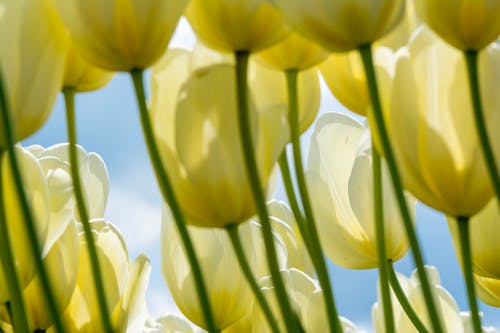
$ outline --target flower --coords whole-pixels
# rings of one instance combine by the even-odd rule
[[[294,29],[308,38],[317,42],[325,48],[335,52],[343,52],[356,49],[366,44],[372,43],[384,36],[396,26],[403,15],[405,1],[399,0],[324,0],[314,1],[292,0],[273,0]]]
[[[444,0],[440,1],[428,0],[416,0],[415,5],[418,14],[428,26],[449,44],[461,50],[481,50],[496,39],[500,33],[500,4],[498,1],[480,0]]]
[[[44,124],[52,109],[58,92],[61,86],[67,43],[64,27],[51,0],[3,0],[1,4],[3,9],[3,14],[0,20],[0,67],[7,100],[14,128],[15,140],[19,141],[33,134]],[[0,148],[5,146],[3,130],[0,128]]]
[[[334,262],[343,267],[354,269],[378,268],[378,256],[376,242],[373,200],[373,191],[371,147],[368,129],[350,116],[338,113],[331,113],[323,116],[318,120],[312,137],[308,165],[306,174],[311,193],[315,193],[315,199],[312,203],[319,233],[326,254]],[[396,261],[405,255],[409,247],[391,183],[388,176],[388,170],[383,162],[382,171],[386,246],[388,258]],[[415,200],[406,194],[407,201],[414,212]]]
[[[464,216],[469,217],[480,211],[493,196],[489,177],[475,130],[466,71],[465,61],[461,54],[440,40],[427,29],[421,29],[407,48],[402,50],[395,59],[394,74],[379,76],[386,122],[405,187],[418,199],[427,205],[454,217]],[[500,100],[497,90],[500,73],[500,48],[494,45],[484,51],[479,63],[480,79],[486,122],[490,136],[500,131]],[[500,157],[500,140],[492,140],[494,152]]]
[[[76,0],[56,0],[60,14],[70,33],[76,48],[83,58],[93,65],[112,71],[130,71],[134,69],[144,69],[152,65],[164,52],[178,22],[188,2],[187,0],[89,0],[84,1]]]
[[[300,71],[305,70],[317,65],[327,58],[329,53],[320,46],[312,41],[294,32],[292,32],[284,39],[278,43],[258,53],[258,59],[268,66],[277,70],[284,71],[291,69],[296,69]]]
[[[245,51],[255,52],[266,48],[276,43],[285,37],[288,31],[283,23],[281,12],[266,0],[240,0],[236,2],[232,0],[192,0],[186,9],[186,15],[193,29],[200,40],[210,47],[224,52]]]
[[[220,227],[231,224],[244,222],[255,214],[255,207],[240,145],[237,118],[235,82],[233,66],[226,63],[205,66],[203,62],[197,63],[196,55],[180,49],[175,49],[168,52],[153,69],[151,86],[152,90],[151,111],[156,135],[163,161],[171,178],[178,201],[184,213],[194,225]],[[286,123],[286,105],[281,103],[261,104],[253,89],[263,83],[262,77],[254,76],[250,72],[250,113],[257,164],[262,184],[266,188],[276,161],[288,139],[288,129]]]

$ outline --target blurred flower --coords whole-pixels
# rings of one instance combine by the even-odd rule
[[[288,32],[282,20],[282,14],[268,0],[191,0],[186,11],[186,15],[193,29],[200,40],[210,47],[224,52],[245,51],[257,52],[268,47],[284,38]]]
[[[90,224],[96,243],[100,266],[104,278],[103,281],[108,309],[111,314],[113,327],[118,332],[134,333],[140,331],[144,326],[147,314],[145,300],[145,294],[151,269],[148,259],[145,255],[139,255],[133,264],[130,263],[125,243],[121,235],[114,225],[101,219],[93,219]],[[86,243],[83,231],[79,231],[79,265],[76,289],[73,294],[70,303],[63,316],[68,332],[90,333],[102,331],[99,309],[97,302],[93,280],[89,278],[92,274]],[[47,332],[53,332],[51,327]]]
[[[282,269],[281,272],[288,294],[288,296],[297,316],[306,332],[311,333],[322,333],[328,331],[328,322],[326,315],[322,291],[319,287],[318,283],[306,274],[296,269],[292,268],[290,269]],[[279,309],[273,286],[271,277],[267,276],[261,280],[261,290],[268,301],[274,313],[277,314]],[[253,313],[252,332],[257,333],[262,333],[271,332],[266,321],[264,316],[259,307],[255,303]],[[340,317],[344,333],[362,333],[347,319]],[[279,321],[280,328],[284,331],[283,323]]]
[[[264,50],[257,54],[258,59],[268,66],[277,70],[284,71],[291,69],[296,69],[300,71],[305,70],[317,65],[327,58],[329,53],[316,43],[294,32],[292,32],[284,39],[271,47]]]
[[[316,199],[312,202],[319,232],[325,252],[332,261],[343,267],[354,269],[365,269],[378,267],[378,257],[376,242],[373,200],[372,159],[372,150],[368,128],[349,116],[338,113],[330,113],[321,117],[316,124],[315,131],[312,136],[307,175],[309,186]],[[409,247],[391,183],[384,162],[382,168],[386,246],[388,258],[396,261],[405,255]],[[407,201],[413,212],[415,208],[415,200],[407,195]]]
[[[500,33],[500,2],[496,1],[482,0],[443,0],[439,1],[429,0],[415,0],[415,6],[419,15],[427,25],[449,44],[461,50],[481,50],[496,39]]]
[[[92,65],[83,58],[81,56],[73,43],[71,43],[66,58],[62,88],[71,88],[78,92],[85,92],[99,89],[106,85],[112,78],[114,74],[111,72],[106,71]]]
[[[473,124],[474,122],[464,59],[461,54],[440,40],[427,29],[421,29],[406,49],[401,51],[396,58],[394,75],[379,76],[386,121],[405,186],[418,199],[427,205],[454,217],[461,216],[472,216],[483,208],[493,195],[490,181]],[[495,153],[500,157],[500,140],[494,140],[495,134],[500,132],[500,96],[497,92],[500,75],[500,48],[494,45],[483,52],[479,62],[480,78],[486,121]]]
[[[395,51],[402,47],[406,46],[410,40],[411,37],[415,31],[421,23],[421,19],[417,15],[415,8],[414,1],[410,0],[405,2],[405,11],[402,18],[395,28],[382,38],[374,44],[378,47],[383,46],[388,47]]]
[[[358,50],[345,53],[332,53],[319,67],[322,75],[330,90],[337,100],[351,111],[360,115],[365,116],[371,104],[366,78],[362,61]],[[391,49],[381,46],[374,48],[374,63],[375,61],[378,76],[383,75],[380,68],[389,68],[393,62],[394,55]]]
[[[6,98],[9,106],[13,123],[16,141],[20,141],[34,133],[44,124],[52,109],[58,92],[61,86],[67,42],[64,27],[51,0],[2,0],[0,4],[4,10],[0,20],[0,66],[6,94]],[[3,132],[0,136],[0,148],[5,145]]]
[[[60,14],[68,29],[74,42],[74,46],[83,57],[92,64],[107,70],[116,71],[130,71],[134,69],[144,69],[152,65],[166,50],[168,43],[181,16],[188,2],[187,0],[88,0],[84,1],[76,0],[55,0],[58,6]]]
[[[343,52],[355,49],[366,44],[372,43],[384,36],[398,24],[404,12],[405,1],[401,0],[324,0],[314,1],[292,0],[272,0],[290,22],[293,28],[307,37],[317,42],[325,48],[335,52]]]
[[[184,213],[194,225],[220,227],[225,225],[244,222],[256,213],[239,140],[235,139],[239,137],[237,121],[234,67],[226,63],[207,66],[195,62],[197,58],[186,50],[175,49],[168,52],[153,69],[152,78],[152,98],[151,107],[155,130],[164,164],[169,172],[179,202]],[[269,104],[260,103],[254,88],[263,83],[263,78],[250,74],[250,115],[258,169],[265,189],[277,159],[288,139],[288,129],[286,123],[286,105],[273,101]]]
[[[142,333],[201,333],[201,330],[196,330],[185,320],[177,316],[173,315],[166,315],[148,323]]]
[[[436,268],[431,266],[425,266],[432,288],[432,292],[440,312],[440,317],[441,321],[444,325],[445,332],[450,333],[472,333],[473,329],[469,322],[468,315],[464,313],[461,313],[456,302],[450,293],[440,285],[440,279],[439,274]],[[414,270],[409,278],[399,273],[397,275],[400,284],[410,304],[417,315],[426,327],[430,327],[430,322],[428,319],[427,310],[417,272]],[[396,332],[414,333],[418,332],[400,305],[394,293],[392,293],[392,300],[395,323]],[[380,290],[378,290],[378,300],[374,305],[372,309],[372,317],[376,333],[380,333],[385,332],[384,327],[384,321],[383,306],[381,301]],[[482,332],[496,332],[493,328],[484,327]]]

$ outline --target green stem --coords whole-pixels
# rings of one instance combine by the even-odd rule
[[[236,75],[239,129],[241,142],[247,173],[260,222],[262,226],[262,232],[267,255],[267,259],[275,291],[278,298],[282,317],[287,328],[288,332],[297,333],[300,325],[293,318],[297,318],[290,304],[289,298],[279,270],[278,261],[270,221],[267,210],[266,202],[261,183],[257,166],[251,134],[248,105],[248,96],[247,73],[249,53],[246,51],[239,51],[235,53],[236,63]]]
[[[474,331],[476,333],[481,333],[482,331],[478,305],[476,297],[473,273],[472,253],[471,249],[469,231],[469,217],[458,217],[457,222],[459,233],[461,257],[462,257],[462,264],[465,280],[467,293],[471,314]]]
[[[25,192],[22,174],[15,147],[16,141],[16,136],[14,132],[14,125],[12,121],[4,86],[3,80],[0,78],[0,109],[1,115],[0,124],[0,132],[4,133],[3,141],[6,146],[6,150],[8,154],[18,198],[21,206],[23,221],[25,225],[30,245],[30,249],[35,261],[35,265],[41,285],[43,293],[53,320],[53,324],[57,332],[62,333],[65,331],[62,324],[57,305],[48,275],[43,263],[42,254],[42,246],[38,236],[36,221],[32,211]]]
[[[22,287],[19,281],[16,268],[14,256],[12,249],[11,242],[8,232],[4,203],[3,192],[3,181],[2,162],[5,157],[5,151],[0,148],[0,261],[2,265],[4,276],[9,292],[10,297],[9,302],[6,306],[16,332],[25,333],[30,332],[29,327],[29,322],[26,309],[23,298]]]
[[[442,326],[440,321],[436,304],[432,294],[429,279],[424,267],[424,262],[410,212],[407,205],[403,191],[403,186],[393,151],[390,142],[388,133],[384,119],[381,105],[379,97],[377,84],[370,43],[359,48],[366,74],[369,92],[371,97],[373,114],[375,122],[375,130],[379,135],[383,152],[387,162],[398,204],[402,217],[405,230],[412,250],[413,258],[421,284],[425,302],[432,325],[434,333],[439,333],[443,332]]]
[[[99,261],[96,245],[92,232],[86,199],[81,181],[80,171],[77,147],[77,140],[74,99],[75,101],[75,89],[68,87],[63,89],[66,110],[69,147],[69,154],[74,193],[78,211],[83,228],[92,271],[92,277],[95,287],[94,291],[98,302],[101,323],[105,333],[113,333],[110,315],[107,304],[102,272]]]
[[[392,260],[388,260],[389,274],[390,283],[393,291],[401,306],[406,314],[417,330],[421,333],[429,333],[429,332],[423,323],[415,312],[408,299],[400,283],[395,270]]]
[[[301,212],[300,208],[295,192],[293,185],[292,178],[285,148],[281,154],[279,158],[279,164],[285,189],[290,206],[296,220],[300,233],[302,237],[307,250],[312,260],[312,251],[309,237],[305,219]]]
[[[232,245],[239,262],[241,268],[265,316],[270,328],[273,333],[279,333],[280,331],[275,318],[268,303],[266,299],[262,293],[260,288],[253,274],[249,264],[247,260],[242,246],[240,237],[238,231],[238,225],[233,224],[226,226],[226,230],[229,236]]]
[[[299,72],[295,69],[290,69],[286,71],[286,76],[289,106],[288,116],[296,176],[301,200],[307,222],[308,234],[311,246],[313,262],[317,271],[319,281],[322,289],[325,302],[330,331],[331,333],[336,332],[342,332],[342,328],[334,300],[334,297],[325,260],[322,251],[320,239],[318,234],[307,187],[302,159],[302,153],[300,143],[300,130],[299,125],[297,80]]]
[[[474,50],[469,50],[464,52],[466,60],[470,87],[470,91],[473,107],[476,129],[477,134],[481,144],[482,153],[497,197],[497,202],[500,197],[500,178],[495,158],[488,134],[483,109],[480,92],[478,68],[478,51]]]
[[[380,154],[372,143],[373,173],[374,203],[376,240],[377,246],[379,270],[381,292],[385,323],[385,331],[389,333],[395,332],[393,311],[390,290],[388,272],[389,271],[387,259],[384,219],[383,198],[382,171],[381,167],[382,162]]]
[[[217,328],[214,319],[208,296],[206,285],[203,279],[203,275],[195,251],[192,241],[189,235],[185,221],[179,204],[177,200],[170,180],[167,171],[163,165],[157,144],[154,135],[150,117],[146,102],[143,79],[143,70],[135,69],[130,72],[132,79],[138,103],[143,133],[148,151],[159,186],[164,200],[168,203],[174,218],[175,223],[181,237],[192,271],[202,311],[206,324],[206,328],[210,333],[217,332]]]

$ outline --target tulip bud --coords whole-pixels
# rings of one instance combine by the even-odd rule
[[[500,32],[500,2],[496,1],[480,0],[443,0],[439,1],[429,0],[415,0],[415,5],[418,14],[428,26],[449,44],[461,50],[480,50],[484,48],[489,44],[496,40]]]
[[[266,48],[278,42],[286,36],[288,32],[282,21],[282,14],[268,0],[192,0],[186,9],[186,15],[193,29],[200,40],[210,47],[224,52],[245,51],[255,52]]]
[[[311,192],[316,194],[316,200],[312,202],[320,237],[326,254],[334,262],[343,267],[354,269],[365,269],[378,267],[378,256],[376,242],[373,200],[372,151],[368,129],[349,116],[338,113],[329,113],[318,119],[311,141],[307,176]],[[387,257],[395,261],[404,256],[409,246],[386,165],[383,162],[382,167],[385,231]],[[406,194],[406,199],[414,214],[415,200]]]
[[[314,1],[292,0],[273,0],[295,30],[326,48],[335,52],[343,52],[355,49],[367,44],[372,43],[384,36],[396,26],[402,17],[404,10],[405,1],[401,0],[324,0]]]
[[[44,124],[52,109],[58,92],[61,86],[67,42],[64,27],[51,0],[2,0],[3,14],[0,20],[0,65],[6,96],[14,127],[15,140],[19,141],[33,134]],[[4,133],[0,134],[0,147],[5,146]]]
[[[90,0],[82,1],[74,0],[56,0],[62,18],[68,28],[77,50],[89,63],[107,70],[116,71],[130,71],[134,69],[144,69],[152,65],[163,54],[188,1],[182,0]]]

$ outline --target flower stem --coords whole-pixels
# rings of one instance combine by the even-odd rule
[[[193,274],[202,312],[205,320],[206,328],[210,333],[214,333],[218,332],[209,300],[206,286],[191,238],[190,238],[184,218],[169,177],[167,171],[162,162],[158,147],[154,135],[150,117],[146,102],[143,79],[143,70],[139,69],[135,69],[130,72],[132,79],[138,103],[143,133],[149,154],[153,167],[163,198],[169,205],[173,215],[175,223],[181,237]]]
[[[23,184],[23,179],[17,155],[15,150],[16,138],[14,131],[14,126],[12,121],[4,86],[3,79],[0,78],[0,125],[0,132],[4,134],[3,141],[6,146],[6,150],[8,154],[18,198],[21,206],[23,221],[25,225],[30,245],[30,249],[34,258],[36,268],[44,296],[48,306],[49,312],[52,317],[55,330],[60,333],[65,332],[59,313],[57,305],[48,275],[43,263],[42,254],[42,246],[38,237],[36,221],[27,198]]]
[[[403,186],[393,151],[390,142],[388,133],[383,116],[382,107],[380,102],[376,78],[371,49],[371,43],[360,47],[359,49],[365,70],[375,123],[375,130],[378,134],[382,145],[382,151],[386,159],[403,222],[410,245],[419,278],[421,282],[422,290],[434,333],[442,333],[443,331],[435,301],[432,294],[429,279],[425,270],[423,258],[413,223],[403,191]]]
[[[459,233],[461,257],[462,257],[462,264],[465,280],[468,300],[470,308],[472,321],[473,325],[474,333],[481,333],[482,331],[478,305],[476,297],[473,273],[472,253],[471,249],[469,231],[469,217],[458,217],[457,222]]]
[[[477,135],[480,141],[483,155],[491,180],[494,189],[497,197],[497,201],[500,204],[500,178],[492,146],[490,142],[485,121],[481,98],[480,92],[478,68],[478,51],[474,50],[469,50],[464,52],[466,60],[470,87],[470,91],[473,107]]]
[[[265,316],[270,328],[273,333],[280,333],[276,320],[266,299],[262,293],[260,288],[253,274],[249,264],[247,260],[242,246],[240,237],[238,231],[238,224],[233,224],[225,227],[231,241],[234,250],[239,262],[241,268]]]
[[[423,323],[415,312],[408,299],[402,287],[401,286],[394,267],[392,260],[388,260],[389,274],[390,283],[393,291],[401,306],[410,320],[418,331],[421,333],[429,333],[429,332]]]
[[[384,220],[383,197],[382,170],[382,162],[380,154],[372,143],[372,155],[374,199],[375,225],[376,238],[378,257],[380,284],[384,314],[385,332],[390,333],[395,332],[392,302],[390,292],[389,279],[388,275],[389,271],[387,257]]]
[[[105,333],[113,333],[113,329],[107,304],[102,272],[98,256],[95,241],[92,232],[86,199],[81,181],[80,170],[77,147],[77,138],[75,114],[75,90],[69,86],[63,89],[66,110],[70,160],[74,194],[80,219],[82,224],[92,271],[92,277],[94,284],[95,292],[98,303],[101,323]]]
[[[2,265],[5,281],[8,287],[10,297],[7,306],[8,309],[13,311],[8,311],[12,318],[13,326],[16,332],[29,333],[29,323],[26,308],[24,303],[22,291],[23,289],[19,281],[15,263],[14,255],[12,250],[10,237],[9,237],[5,212],[3,193],[3,181],[2,162],[5,154],[4,150],[0,149],[0,262]]]
[[[248,66],[249,52],[245,51],[239,51],[235,53],[236,63],[236,74],[238,117],[240,137],[247,173],[260,222],[262,226],[262,231],[267,257],[268,264],[283,319],[289,333],[298,333],[300,324],[296,315],[292,309],[286,289],[280,273],[277,256],[265,199],[254,153],[254,148],[250,128],[248,101],[247,70]]]
[[[286,76],[289,106],[288,116],[296,177],[300,195],[307,223],[308,232],[311,248],[313,252],[311,256],[318,275],[319,282],[323,291],[330,331],[331,333],[338,332],[342,332],[342,328],[334,301],[334,297],[325,260],[321,249],[321,244],[314,217],[307,187],[302,159],[302,155],[300,143],[300,136],[298,106],[298,95],[297,86],[298,70],[294,69],[290,69],[286,71]]]

